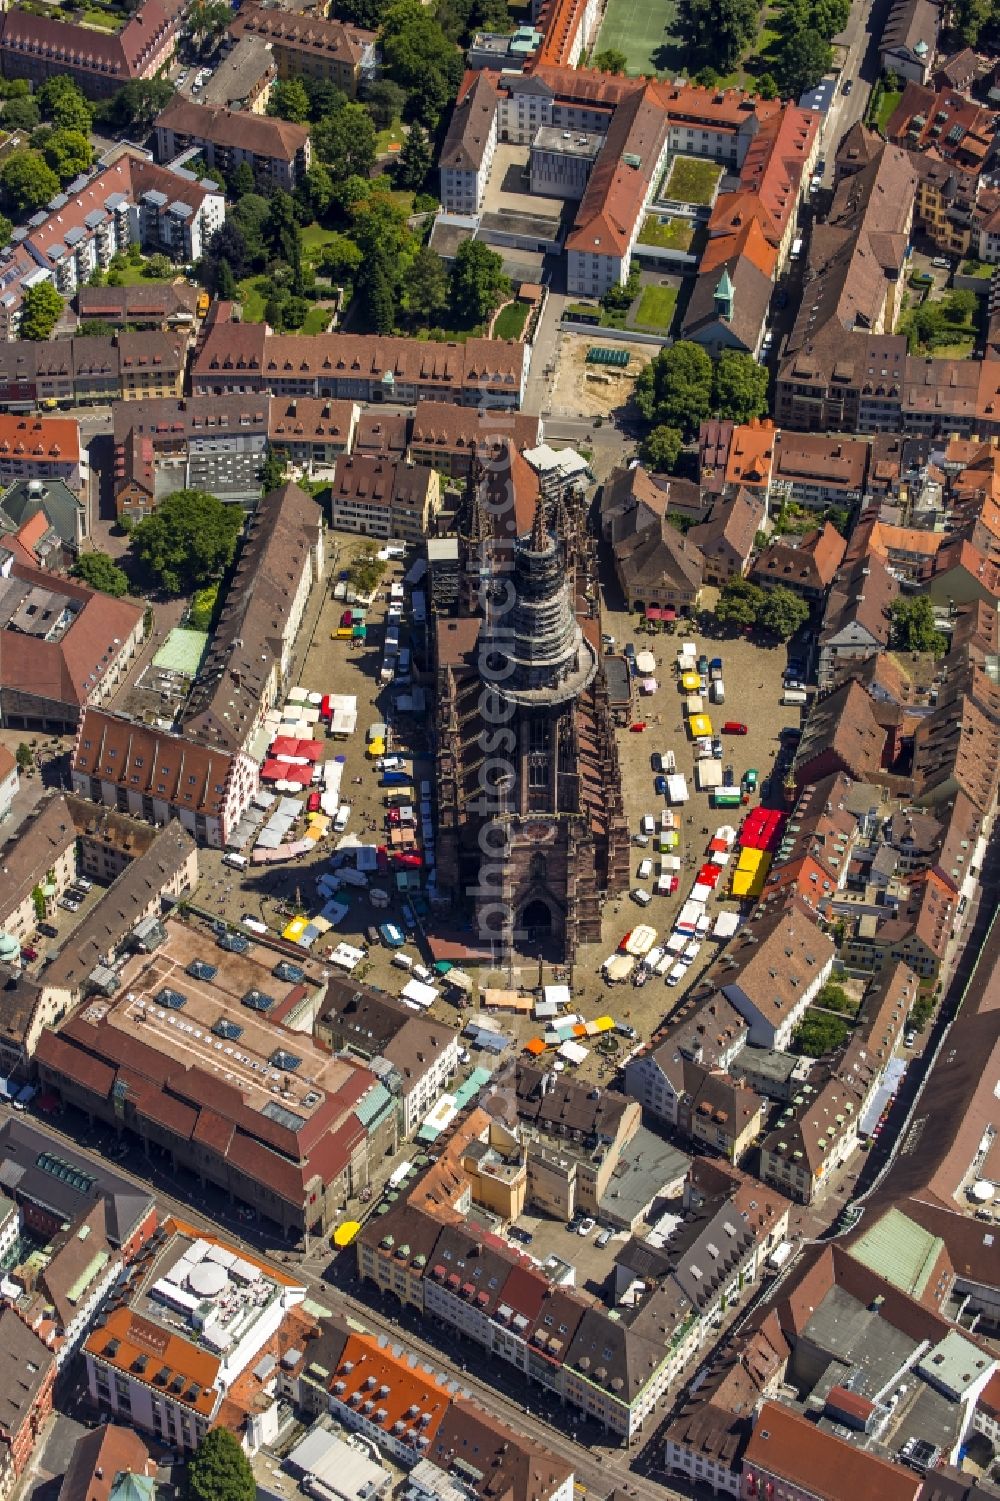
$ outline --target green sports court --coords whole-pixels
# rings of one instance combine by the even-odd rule
[[[677,8],[676,0],[609,0],[595,52],[612,49],[623,53],[627,59],[627,71],[631,74],[677,73],[683,69],[680,41],[675,31]]]

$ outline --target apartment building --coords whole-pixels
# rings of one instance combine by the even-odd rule
[[[232,111],[265,114],[278,76],[278,69],[270,44],[258,36],[246,34],[226,47],[222,59],[199,93],[199,103]],[[228,36],[234,36],[232,27]],[[239,16],[234,19],[239,25]]]
[[[768,917],[756,918],[747,923],[726,950],[716,972],[721,993],[749,1024],[748,1041],[753,1045],[785,1050],[801,1017],[830,974],[835,951],[833,942],[810,917],[793,907]]]
[[[311,161],[311,141],[308,127],[244,111],[232,111],[200,105],[176,95],[155,121],[158,160],[168,162],[191,147],[198,148],[210,168],[228,176],[242,163],[249,164],[260,186],[272,185],[291,192],[303,176]]]
[[[21,480],[62,480],[71,490],[78,491],[84,487],[87,471],[86,456],[81,454],[79,424],[75,419],[44,416],[28,416],[0,415],[0,483],[8,485]]]
[[[501,443],[510,438],[518,452],[537,446],[541,438],[542,424],[537,416],[499,411],[475,411],[469,406],[449,402],[420,400],[417,404],[408,430],[408,453],[415,463],[429,465],[442,474],[455,478],[467,478],[477,457],[486,462],[495,456]]]
[[[436,471],[427,466],[356,455],[338,459],[330,490],[331,517],[334,528],[376,537],[399,539],[406,542],[419,542],[427,533],[431,519],[440,507],[440,482]]]
[[[11,1306],[4,1306],[0,1312],[0,1379],[5,1396],[3,1413],[0,1417],[0,1480],[5,1496],[10,1493],[26,1469],[53,1410],[53,1397],[57,1368],[55,1354]]]
[[[399,1100],[401,1114],[400,1133],[408,1139],[417,1129],[427,1113],[458,1069],[459,1035],[412,1013],[400,1002],[351,982],[331,978],[315,1022],[315,1036],[336,1052],[349,1051],[387,1081]],[[387,1074],[380,1065],[389,1065]]]
[[[338,458],[343,454],[352,452],[361,411],[358,403],[320,398],[303,397],[284,399],[274,397],[268,404],[268,448],[294,468],[313,474],[333,469]]]
[[[6,728],[41,729],[66,734],[76,727],[85,708],[107,702],[123,679],[143,640],[143,612],[140,606],[94,591],[78,581],[15,561],[0,579],[0,720]]]
[[[117,405],[112,413],[115,450],[114,489],[117,514],[137,521],[152,513],[163,496],[181,488],[203,489],[227,502],[253,507],[260,498],[260,473],[268,448],[269,402],[260,394],[249,397],[175,397],[144,401],[140,407]]]
[[[779,431],[775,434],[771,478],[771,494],[776,505],[786,500],[807,509],[824,510],[832,505],[851,509],[860,504],[866,492],[870,448],[866,442],[839,437]]]
[[[327,18],[320,13],[298,13],[252,6],[239,11],[230,28],[230,35],[238,39],[253,37],[269,45],[280,78],[300,77],[329,80],[350,97],[356,97],[360,83],[374,74],[376,33],[342,21]]]
[[[80,320],[100,320],[121,329],[126,326],[161,329],[194,329],[199,295],[198,287],[185,282],[152,282],[138,285],[115,287],[86,285],[78,288],[75,301]]]
[[[0,337],[8,341],[18,337],[24,290],[42,280],[50,280],[67,300],[84,288],[96,270],[106,270],[114,256],[137,242],[145,251],[165,253],[180,264],[199,260],[212,234],[225,220],[225,203],[220,187],[212,181],[199,181],[188,171],[173,172],[126,148],[114,161],[89,178],[79,177],[23,230],[15,231],[10,245],[0,252]],[[137,296],[155,289],[136,289]],[[160,299],[166,295],[165,289],[157,289]]]
[[[352,402],[414,404],[421,400],[439,400],[479,408],[518,408],[523,398],[528,366],[527,346],[510,341],[471,339],[462,344],[441,344],[398,337],[363,337],[349,334],[283,335],[266,333],[265,325],[235,325],[228,321],[229,307],[221,305],[192,363],[192,391],[198,396],[264,390],[279,398],[330,398]]]
[[[145,0],[119,30],[64,21],[16,7],[5,10],[0,31],[0,57],[5,78],[27,79],[36,87],[54,74],[71,77],[89,98],[106,98],[131,81],[152,78],[169,63],[175,50],[181,12],[162,0]]]
[[[439,158],[441,203],[446,212],[467,216],[478,214],[482,209],[498,140],[498,101],[495,75],[487,70],[466,74],[455,105]]]
[[[262,1365],[273,1371],[281,1355],[295,1347],[313,1321],[298,1311],[307,1293],[291,1276],[209,1234],[202,1234],[172,1219],[164,1225],[163,1240],[132,1268],[123,1299],[84,1340],[84,1359],[89,1395],[112,1419],[128,1423],[184,1455],[193,1453],[212,1425],[230,1426],[251,1452],[278,1435],[276,1381],[263,1376]]]

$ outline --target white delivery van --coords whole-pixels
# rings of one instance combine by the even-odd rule
[[[250,931],[259,936],[266,936],[268,932],[267,925],[260,920],[244,914],[241,918],[241,924]]]
[[[413,959],[408,955],[402,952],[396,952],[390,961],[392,965],[408,972],[413,971],[414,963]]]
[[[223,857],[223,863],[228,866],[240,870],[246,869],[250,863],[247,857],[237,852],[228,852]]]
[[[642,888],[635,888],[631,894],[632,898],[636,903],[642,907],[648,906],[652,900],[650,892]]]
[[[641,833],[648,836],[654,834],[656,827],[655,821],[652,816],[647,814],[642,817],[640,823],[640,827]]]
[[[654,864],[650,858],[644,858],[640,863],[637,872],[637,878],[641,881],[648,879],[651,876]]]
[[[804,690],[798,689],[786,689],[783,694],[781,701],[782,705],[793,705],[802,706],[807,704],[808,700],[808,695]]]
[[[725,701],[725,691],[723,679],[717,679],[710,684],[710,699],[713,704],[723,704]]]

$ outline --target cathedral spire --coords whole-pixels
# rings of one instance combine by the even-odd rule
[[[549,536],[546,524],[543,498],[539,494],[532,527],[530,545],[532,551],[538,553],[544,552],[549,544]]]

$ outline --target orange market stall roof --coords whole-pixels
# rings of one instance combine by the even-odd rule
[[[529,1040],[524,1046],[524,1051],[534,1057],[539,1057],[546,1051],[547,1046],[543,1039],[536,1037]]]

